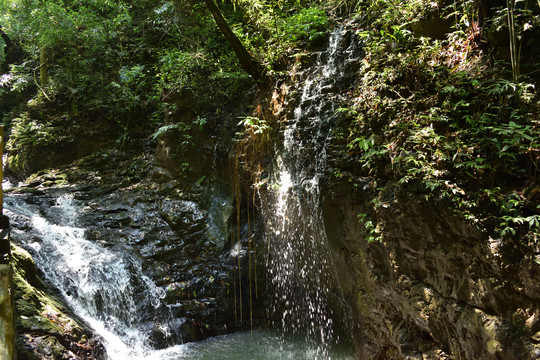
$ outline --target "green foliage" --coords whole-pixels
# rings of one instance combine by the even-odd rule
[[[359,214],[358,217],[358,222],[362,225],[364,226],[365,231],[367,235],[365,240],[369,243],[374,242],[382,242],[382,238],[379,232],[379,230],[376,224],[372,221],[368,215],[369,214]]]
[[[540,139],[531,137],[531,135],[535,134],[531,125],[521,125],[517,124],[513,121],[511,121],[507,124],[502,124],[498,126],[489,126],[485,128],[495,136],[492,139],[498,151],[499,158],[508,157],[510,161],[516,161],[519,155],[527,152],[531,147],[538,148],[540,145]]]
[[[149,75],[144,65],[132,65],[120,68],[118,72],[118,77],[107,85],[106,90],[109,96],[106,102],[102,103],[102,106],[108,108],[109,112],[115,114],[116,120],[120,122],[120,125],[127,123],[126,119],[132,114],[139,112],[144,112],[149,107],[149,103],[153,98],[146,95],[149,85]]]
[[[246,117],[241,117],[241,121],[237,124],[244,127],[244,133],[247,133],[249,137],[255,135],[260,135],[270,132],[271,128],[264,119],[260,119],[256,117],[248,116],[244,116]]]
[[[30,167],[32,161],[36,159],[40,150],[49,145],[56,144],[62,140],[62,133],[61,129],[54,127],[47,123],[44,123],[31,117],[29,113],[22,113],[21,117],[13,119],[10,138],[6,146],[6,150],[12,155],[8,158],[8,163],[12,169],[20,170],[24,170]]]
[[[16,146],[20,152],[38,145],[43,145],[51,142],[55,140],[54,136],[46,124],[41,124],[36,120],[30,118],[28,114],[22,114],[22,118],[17,118],[13,120],[12,131],[13,136],[17,138],[19,142],[10,142],[7,149],[11,150]]]
[[[492,67],[478,47],[479,30],[473,19],[478,19],[471,1],[436,10],[441,16],[445,14],[455,22],[454,30],[443,40],[415,36],[412,24],[428,15],[419,2],[397,3],[376,1],[362,4],[358,13],[364,28],[358,35],[365,44],[366,54],[361,63],[354,97],[349,105],[336,111],[340,117],[349,120],[348,136],[342,150],[344,159],[354,159],[355,163],[346,164],[364,175],[385,178],[392,175],[397,183],[419,192],[420,197],[450,200],[457,212],[480,226],[485,226],[493,235],[505,238],[517,237],[533,239],[531,234],[538,233],[539,215],[526,206],[524,196],[517,189],[527,181],[535,181],[540,174],[540,125],[537,114],[540,110],[538,96],[534,85],[509,79],[506,65],[497,62]],[[333,172],[341,176],[345,173],[338,168]],[[492,226],[494,216],[498,221],[498,225]]]
[[[324,36],[329,24],[327,16],[324,10],[318,7],[302,8],[299,12],[285,19],[282,23],[282,27],[280,37],[291,43],[291,45],[296,43],[302,40],[307,41],[308,45]]]
[[[116,124],[118,143],[122,146],[140,136],[149,136],[175,112],[175,96],[187,90],[192,93],[194,101],[183,105],[189,107],[203,119],[209,114],[218,113],[240,101],[252,84],[248,76],[242,71],[234,54],[217,29],[205,7],[187,2],[138,0],[134,2],[101,0],[78,0],[67,3],[62,0],[7,0],[2,2],[0,23],[11,39],[22,45],[25,58],[19,63],[11,65],[10,72],[0,76],[0,109],[7,108],[7,104],[23,94],[21,110],[13,107],[9,114],[2,114],[7,125],[15,117],[23,117],[18,111],[28,112],[24,103],[45,96],[47,103],[40,100],[43,123],[52,122],[66,114],[75,121],[89,124],[103,122]],[[39,83],[39,72],[42,67],[47,67],[49,79],[46,87]],[[46,49],[46,60],[40,59],[41,49]],[[20,132],[14,132],[13,136],[19,136]]]
[[[283,62],[289,61],[288,58],[302,49],[299,48],[314,45],[325,36],[330,23],[327,11],[329,3],[320,1],[281,1],[259,0],[235,0],[235,5],[238,10],[242,10],[245,15],[243,19],[235,23],[234,27],[237,34],[250,48],[254,54],[259,55],[259,60],[267,67],[270,72],[276,72],[276,67],[283,66]]]
[[[528,2],[524,1],[506,0],[506,7],[498,7],[494,8],[494,14],[487,20],[487,30],[494,34],[507,33],[509,38],[509,52],[512,71],[512,75],[514,82],[518,82],[520,77],[520,65],[521,49],[525,46],[533,46],[538,34],[538,29],[540,25],[540,13],[533,11],[534,5],[531,7]]]
[[[1,3],[0,23],[10,38],[22,45],[25,58],[19,63],[11,65],[10,72],[0,77],[0,102],[8,103],[19,94],[24,94],[24,102],[37,100],[41,107],[40,123],[49,123],[56,128],[55,121],[65,114],[74,121],[90,124],[96,120],[116,124],[118,143],[121,147],[140,136],[152,136],[164,131],[172,115],[188,106],[200,120],[223,113],[225,109],[235,109],[236,105],[249,91],[253,84],[251,80],[241,69],[234,53],[217,28],[203,3],[141,0],[136,1],[82,0],[67,2],[63,0],[6,0]],[[220,8],[244,43],[271,69],[299,47],[315,43],[324,36],[329,24],[326,3],[321,1],[250,1],[238,0],[233,3],[220,3]],[[261,124],[245,124],[246,132],[258,136],[271,132]],[[21,103],[20,110],[13,108],[9,114],[3,114],[7,123],[29,110]],[[190,131],[203,128],[203,120],[179,130],[186,142]],[[46,85],[39,82],[39,73],[42,68],[47,68],[48,80]],[[18,136],[27,136],[18,130],[11,133],[16,143]],[[191,93],[190,97],[182,98],[184,93]]]
[[[190,85],[196,76],[197,77],[202,72],[205,61],[203,53],[194,53],[187,51],[183,51],[179,49],[163,49],[161,53],[158,56],[158,63],[156,67],[156,71],[158,79],[156,86],[160,89],[181,89]]]
[[[36,82],[36,73],[42,65],[49,69],[50,81],[47,89],[44,89],[50,99],[61,101],[65,96],[69,96],[74,108],[89,108],[96,112],[110,112],[112,107],[110,103],[116,98],[125,101],[125,95],[118,94],[118,81],[114,78],[125,66],[120,63],[128,54],[123,48],[127,39],[126,33],[134,24],[127,5],[123,2],[97,1],[77,1],[66,7],[62,1],[51,1],[21,0],[11,2],[0,20],[5,27],[6,31],[14,40],[23,45],[27,58],[25,62],[15,66],[23,67],[24,71],[12,71],[12,90],[17,91],[17,84]],[[40,49],[46,49],[47,55],[46,62],[41,64],[39,58]],[[126,105],[114,103],[117,109]],[[33,81],[28,81],[28,73]]]
[[[349,155],[359,155],[359,160],[363,168],[369,169],[370,172],[377,167],[375,166],[380,160],[385,158],[388,151],[386,146],[377,143],[375,136],[372,135],[368,137],[360,136],[351,136],[348,140],[347,146]]]
[[[267,156],[274,136],[273,129],[267,121],[266,119],[252,116],[241,116],[238,125],[242,128],[241,131],[236,133],[237,148],[241,165],[250,171],[260,172],[261,168],[261,164]],[[260,186],[262,183],[254,186]]]
[[[0,82],[0,86],[4,91],[8,92],[12,92],[19,93],[27,89],[32,86],[33,80],[33,75],[25,65],[25,64],[20,65],[14,64],[10,66],[10,72],[1,76]]]
[[[535,214],[527,216],[522,215],[523,213],[524,202],[520,195],[516,193],[510,193],[510,194],[501,199],[498,204],[501,214],[501,221],[498,226],[498,230],[503,237],[511,235],[515,236],[520,229],[527,228],[531,231],[536,232],[540,231],[540,215]]]

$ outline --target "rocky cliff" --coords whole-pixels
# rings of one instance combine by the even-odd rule
[[[507,161],[483,142],[507,141],[497,132],[487,135],[478,126],[494,131],[492,124],[476,125],[467,139],[459,138],[460,131],[469,132],[462,117],[486,116],[487,108],[470,108],[466,116],[454,107],[444,121],[456,124],[442,127],[430,112],[444,109],[449,99],[441,100],[438,89],[449,85],[432,76],[445,67],[441,63],[433,67],[408,57],[418,49],[400,44],[398,39],[365,41],[353,22],[342,30],[353,32],[337,44],[339,54],[346,59],[353,41],[365,50],[355,59],[349,59],[329,87],[322,76],[311,78],[316,72],[315,56],[299,59],[290,82],[275,89],[266,111],[257,114],[274,127],[274,150],[279,155],[270,161],[253,156],[254,169],[264,162],[270,175],[280,166],[282,150],[287,156],[287,132],[293,132],[293,147],[302,146],[302,156],[295,160],[294,168],[300,180],[293,181],[294,196],[313,196],[302,183],[302,176],[313,171],[323,152],[327,158],[319,180],[324,226],[344,297],[351,310],[336,310],[342,317],[339,325],[350,331],[362,359],[536,359],[540,357],[540,306],[538,292],[540,281],[539,232],[535,222],[540,202],[533,194],[538,187],[538,156],[534,145],[524,145],[524,156]],[[457,64],[463,78],[477,79],[478,92],[462,93],[467,102],[482,103],[484,79],[478,77],[481,68],[497,76],[493,68],[484,67],[482,52],[472,53],[466,64]],[[454,140],[467,144],[479,163],[486,161],[477,169],[465,173]],[[531,138],[538,135],[538,124],[534,120],[535,109],[521,119]],[[319,94],[306,94],[302,83],[311,81],[321,87]],[[527,111],[526,101],[507,105]],[[273,179],[264,172],[258,187]],[[501,127],[506,127],[505,118],[500,118]],[[313,185],[314,181],[308,176],[303,179]],[[506,205],[515,199],[517,207]],[[320,150],[319,146],[326,141],[328,146]],[[313,118],[322,115],[326,121]],[[269,185],[268,191],[278,192]]]
[[[357,178],[354,186],[333,186],[324,200],[323,206],[326,226],[348,301],[356,311],[357,331],[355,335],[366,354],[378,354],[376,358],[471,359],[536,359],[540,354],[538,339],[539,324],[538,291],[539,277],[538,250],[518,244],[507,244],[487,236],[448,208],[447,204],[430,202],[393,183],[384,184],[383,197],[374,197],[373,184],[369,179]],[[376,212],[380,241],[369,241],[371,233],[358,218],[358,214],[369,213]]]

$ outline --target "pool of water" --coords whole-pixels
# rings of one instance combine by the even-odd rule
[[[157,351],[144,358],[148,360],[318,360],[355,360],[351,349],[343,347],[330,349],[328,353],[320,354],[318,348],[307,345],[302,337],[285,337],[275,332],[264,330],[258,330],[251,332],[241,332],[210,338],[203,341],[185,344],[162,350]]]

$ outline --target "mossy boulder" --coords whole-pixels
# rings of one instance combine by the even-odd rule
[[[12,266],[14,286],[14,298],[16,313],[16,326],[18,334],[16,347],[19,359],[74,359],[78,360],[101,359],[106,358],[104,349],[100,341],[82,321],[74,317],[60,299],[40,278],[34,262],[30,254],[22,248],[12,244]]]

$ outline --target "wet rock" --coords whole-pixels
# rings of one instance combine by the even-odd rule
[[[147,278],[136,277],[130,280],[133,287],[141,324],[150,324],[144,330],[155,347],[164,347],[185,341],[191,341],[235,329],[234,312],[230,309],[234,297],[231,262],[235,260],[227,257],[226,243],[230,237],[230,222],[233,211],[232,198],[222,187],[206,189],[194,187],[194,192],[172,191],[165,194],[142,188],[111,192],[93,186],[84,188],[69,187],[52,189],[44,196],[39,197],[20,194],[21,197],[8,201],[25,203],[50,221],[63,226],[67,223],[84,229],[84,238],[121,256],[127,267]],[[41,241],[30,220],[26,216],[13,214],[16,230],[24,230],[25,242],[37,246]],[[145,295],[149,281],[157,287],[153,291],[163,294],[159,308]],[[67,215],[60,199],[71,199],[74,215]],[[98,292],[93,301],[97,307],[104,307],[108,295],[100,296]],[[74,285],[63,290],[72,297],[78,291]],[[21,322],[29,328],[39,325],[21,318]],[[170,315],[165,314],[167,308],[174,309]],[[58,333],[58,329],[51,328],[47,331]],[[21,306],[31,305],[21,301]]]
[[[13,188],[7,189],[6,188],[5,193],[24,194],[33,194],[38,196],[46,194],[45,193],[45,192],[41,190],[33,188],[34,187],[15,187]]]

